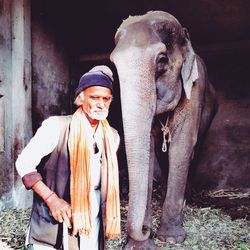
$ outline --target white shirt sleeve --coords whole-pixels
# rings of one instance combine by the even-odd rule
[[[40,128],[39,128],[34,136],[22,151],[18,157],[16,161],[16,167],[18,174],[22,177],[27,174],[32,172],[37,171],[36,168],[40,162],[42,158],[52,152],[58,144],[60,132],[60,128],[59,119],[56,117],[51,117],[45,120],[44,120]]]

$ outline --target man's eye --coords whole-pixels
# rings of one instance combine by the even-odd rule
[[[100,98],[96,96],[91,96],[90,98],[94,100],[98,100]]]
[[[111,101],[111,97],[104,97],[104,101],[107,102]]]

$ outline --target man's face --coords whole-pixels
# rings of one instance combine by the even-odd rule
[[[83,93],[84,95],[82,106],[83,110],[90,122],[100,121],[101,120],[105,119],[108,115],[109,108],[112,100],[112,94],[110,89],[105,87],[99,86],[93,86],[86,89],[85,89]]]

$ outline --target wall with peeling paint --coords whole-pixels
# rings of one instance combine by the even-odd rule
[[[9,141],[11,132],[11,115],[11,101],[10,99],[11,95],[11,91],[10,87],[12,70],[11,72],[11,14],[10,12],[11,8],[10,4],[5,1],[0,0],[0,55],[1,53],[0,62],[0,119],[0,159],[0,190],[1,200],[7,204],[10,202],[9,193],[13,186],[13,179],[10,167],[11,163],[11,157],[12,153],[11,146],[11,142]]]
[[[30,206],[32,202],[32,191],[26,191],[15,169],[15,161],[18,155],[31,138],[42,121],[49,116],[54,115],[68,114],[71,107],[70,100],[70,86],[69,61],[66,48],[64,46],[63,41],[59,40],[57,35],[53,35],[48,28],[39,17],[39,13],[33,13],[36,19],[31,18],[30,0],[16,0],[10,1],[4,0],[0,0],[0,77],[0,136],[0,209],[13,206],[22,207]]]
[[[1,57],[0,61],[1,77],[0,82],[1,106],[0,111],[1,121],[0,125],[1,129],[0,148],[0,181],[0,208],[12,206],[16,205],[17,198],[20,198],[24,207],[26,202],[25,197],[30,195],[24,191],[20,179],[15,170],[15,160],[18,154],[26,144],[32,135],[31,106],[31,40],[30,9],[29,0],[14,0],[12,1],[0,0],[0,9],[1,41],[0,45]]]
[[[33,127],[34,131],[38,128],[43,120],[49,116],[53,115],[68,114],[71,108],[70,101],[70,73],[69,58],[67,49],[65,46],[64,41],[59,39],[56,32],[55,33],[51,32],[48,26],[44,24],[44,18],[33,8],[32,17],[32,98],[33,96],[32,103]]]

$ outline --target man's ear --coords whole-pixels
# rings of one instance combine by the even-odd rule
[[[84,91],[80,92],[80,93],[76,98],[74,102],[75,105],[78,106],[82,105],[83,104],[84,96]]]
[[[198,78],[199,77],[197,63],[196,56],[194,51],[192,47],[188,32],[184,27],[184,31],[183,29],[185,35],[186,45],[185,59],[184,60],[181,71],[181,75],[182,77],[184,90],[187,98],[190,99],[191,97],[191,92],[193,84]]]

